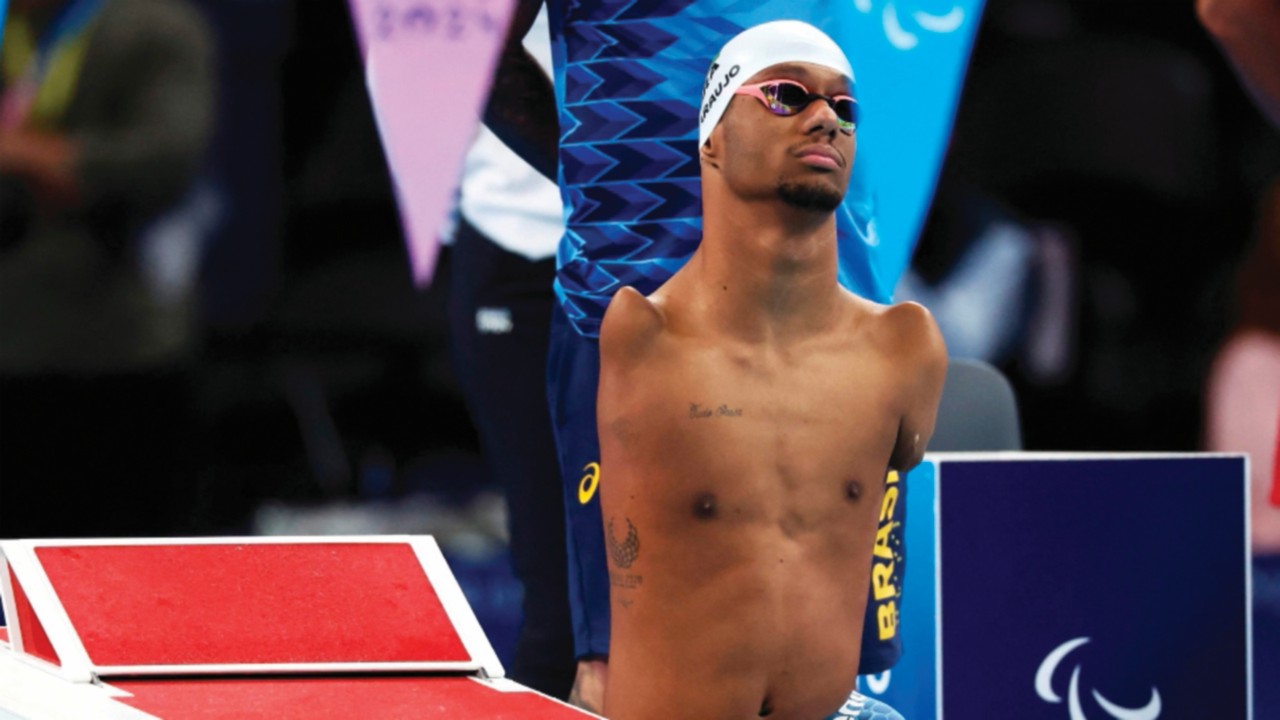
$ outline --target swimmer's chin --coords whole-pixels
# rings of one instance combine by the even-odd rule
[[[791,207],[818,212],[834,212],[839,206],[843,199],[843,193],[821,183],[790,181],[781,181],[777,187],[778,198]]]

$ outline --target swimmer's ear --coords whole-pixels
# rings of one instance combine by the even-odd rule
[[[712,130],[708,137],[707,141],[699,147],[700,160],[718,169],[720,160],[720,127],[718,126]]]

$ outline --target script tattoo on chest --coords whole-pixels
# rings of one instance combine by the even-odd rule
[[[743,416],[743,412],[741,408],[735,408],[731,407],[726,404],[722,404],[715,408],[696,403],[690,403],[688,418],[696,420],[717,417],[734,418]]]

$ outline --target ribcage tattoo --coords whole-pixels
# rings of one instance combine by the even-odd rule
[[[614,525],[614,519],[610,518],[606,539],[610,555],[615,565],[621,568],[630,568],[638,556],[640,545],[637,530],[629,519],[626,519],[627,527],[626,537],[621,541],[615,540]]]

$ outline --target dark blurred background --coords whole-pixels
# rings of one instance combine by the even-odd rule
[[[1194,450],[1200,447],[1202,391],[1212,357],[1231,323],[1234,271],[1248,245],[1259,198],[1280,167],[1280,137],[1255,109],[1196,18],[1192,3],[1134,0],[1116,1],[990,0],[977,42],[942,181],[914,266],[926,278],[940,278],[956,263],[972,236],[964,224],[984,204],[1044,240],[1020,335],[990,356],[1014,381],[1022,409],[1025,444],[1030,450]]]

